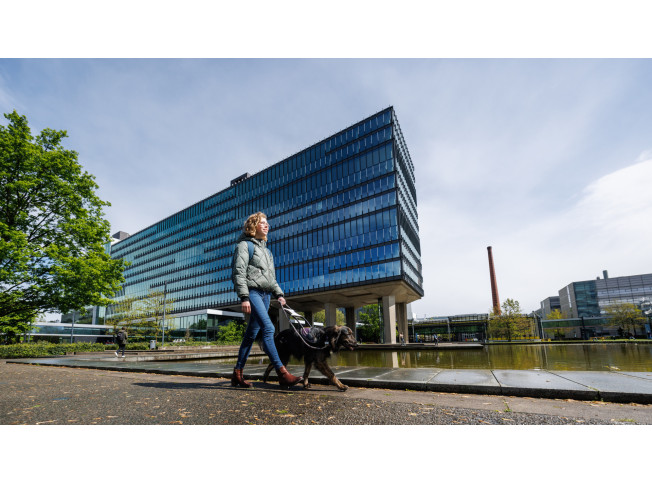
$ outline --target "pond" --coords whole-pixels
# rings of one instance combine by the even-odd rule
[[[606,371],[611,370],[652,372],[652,344],[613,344],[590,343],[584,344],[491,345],[485,346],[481,349],[385,351],[379,350],[365,350],[333,355],[332,365],[414,368],[472,369],[533,369]]]
[[[481,349],[429,350],[360,350],[333,354],[329,362],[333,366],[354,366],[408,368],[477,369],[529,369],[605,371],[614,370],[625,371],[652,372],[652,344],[617,343],[553,344],[513,345],[488,345]],[[267,358],[251,357],[249,364],[267,363]],[[291,359],[289,364],[297,364],[297,360]]]

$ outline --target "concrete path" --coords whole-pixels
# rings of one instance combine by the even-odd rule
[[[652,404],[652,372],[517,370],[484,370],[462,369],[355,367],[333,366],[333,371],[344,384],[354,387],[379,388],[425,391],[583,400],[599,400],[610,402]],[[117,371],[152,373],[174,375],[231,378],[234,363],[206,358],[208,354],[128,354],[124,360],[105,354],[90,354],[52,358],[7,360],[8,363],[32,364]],[[245,377],[255,382],[261,379],[266,366],[253,361],[245,367]],[[326,378],[314,368],[310,376],[310,383],[328,384]],[[295,375],[302,375],[303,365],[289,365],[288,369]],[[235,357],[223,351],[220,355],[224,357]],[[276,375],[273,371],[270,380],[276,380]]]

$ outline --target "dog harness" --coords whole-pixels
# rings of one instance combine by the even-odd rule
[[[311,323],[304,317],[292,309],[287,304],[282,306],[284,312],[290,321],[290,325],[303,343],[303,344],[312,349],[317,350],[321,350],[327,347],[329,343],[327,339],[322,347],[312,344],[318,344],[318,339],[319,331],[311,325]],[[298,330],[293,323],[293,321],[302,326],[305,326]],[[336,342],[338,341],[342,331],[338,331]]]

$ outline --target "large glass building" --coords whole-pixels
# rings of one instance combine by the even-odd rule
[[[645,315],[652,315],[652,274],[647,274],[609,278],[605,273],[605,278],[595,280],[599,306],[602,314],[606,313],[606,308],[611,305],[622,303],[632,304],[640,308]]]
[[[126,280],[117,298],[145,298],[150,292],[166,289],[167,296],[174,300],[172,329],[182,331],[199,323],[209,339],[210,328],[239,315],[239,301],[233,287],[230,268],[234,247],[247,217],[258,210],[266,213],[271,227],[268,245],[274,256],[278,281],[292,307],[308,314],[325,308],[327,324],[334,324],[336,308],[346,308],[347,324],[354,326],[354,309],[367,304],[381,302],[385,326],[385,342],[394,342],[396,324],[407,334],[407,304],[423,296],[414,167],[393,107],[389,107],[253,175],[246,173],[233,180],[225,189],[130,236],[121,231],[108,249],[112,257],[128,260],[131,264],[124,272]],[[112,314],[110,307],[97,313],[99,321]]]
[[[606,308],[614,304],[625,303],[633,304],[643,311],[644,315],[652,315],[652,274],[625,276],[610,278],[607,271],[603,271],[603,278],[599,277],[595,280],[573,282],[559,291],[561,312],[572,318],[583,317],[600,317],[607,313]]]
[[[573,282],[559,291],[560,307],[561,312],[568,315],[573,318],[582,317],[594,317],[600,315],[600,309],[598,303],[596,285],[595,281],[591,280],[587,281]]]

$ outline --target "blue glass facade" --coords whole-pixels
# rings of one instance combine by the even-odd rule
[[[595,317],[600,316],[600,309],[598,304],[596,282],[591,281],[574,282],[559,291],[561,312],[572,318],[583,317]]]
[[[347,289],[392,282],[400,284],[400,301],[407,303],[423,296],[414,168],[393,108],[390,107],[251,176],[247,175],[233,181],[231,186],[129,237],[112,244],[109,249],[112,257],[124,259],[132,263],[125,271],[126,280],[118,297],[145,297],[152,290],[162,290],[166,281],[168,295],[174,299],[174,314],[180,314],[204,309],[235,308],[240,305],[231,280],[230,266],[234,247],[244,221],[253,212],[264,211],[271,226],[268,245],[274,256],[278,281],[290,303],[304,296],[333,292],[345,295]]]

